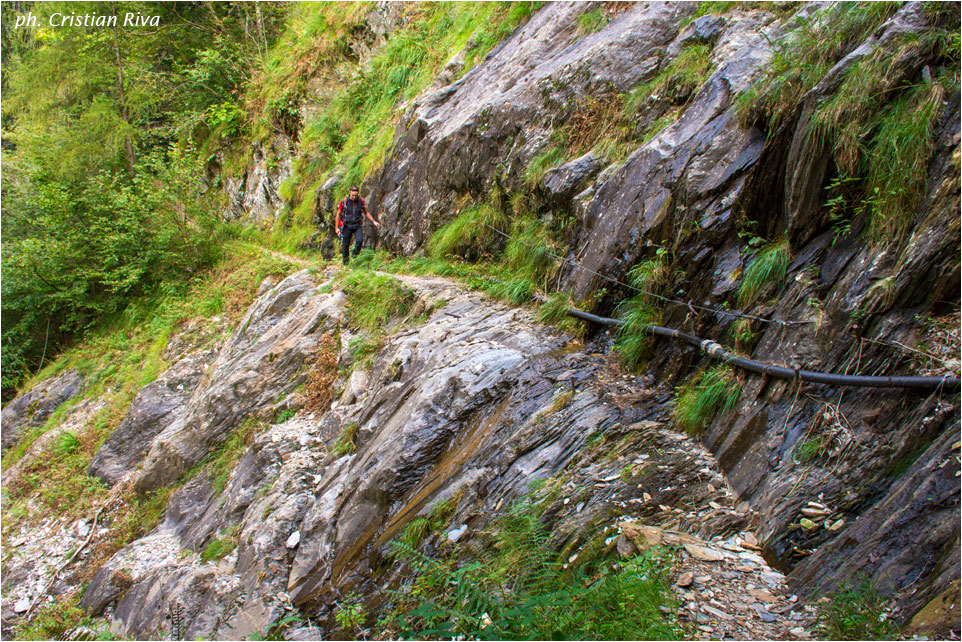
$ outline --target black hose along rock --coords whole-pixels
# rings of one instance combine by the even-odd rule
[[[706,340],[678,330],[654,325],[647,325],[645,329],[655,335],[674,338],[699,347],[708,355],[742,369],[782,379],[793,380],[840,386],[865,387],[894,387],[899,388],[960,390],[960,378],[951,376],[872,376],[844,375],[789,368],[743,358],[733,354],[714,341]],[[607,326],[619,327],[625,324],[622,320],[600,316],[569,307],[566,314],[585,321]],[[543,303],[545,298],[538,295],[533,296]]]

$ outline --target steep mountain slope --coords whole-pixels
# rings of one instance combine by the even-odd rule
[[[348,182],[357,180],[381,224],[380,244],[403,258],[367,254],[358,270],[307,267],[294,259],[245,291],[254,303],[162,336],[165,371],[127,391],[119,417],[101,413],[119,397],[85,393],[97,380],[65,369],[4,407],[4,504],[17,523],[4,532],[3,620],[32,615],[45,595],[69,596],[124,636],[234,639],[271,634],[377,636],[433,632],[426,604],[442,609],[447,583],[429,584],[430,569],[469,574],[473,559],[495,566],[503,529],[523,506],[548,531],[543,543],[586,588],[649,555],[673,585],[654,636],[800,638],[812,635],[816,598],[867,582],[884,603],[883,635],[957,591],[960,564],[959,393],[943,389],[845,388],[771,379],[711,364],[700,350],[649,336],[637,327],[652,321],[719,342],[754,359],[794,368],[853,374],[959,374],[959,9],[912,2],[899,5],[764,3],[548,3],[527,16],[496,9],[499,44],[455,32],[431,53],[463,46],[434,77],[404,82],[356,155],[324,148],[325,100],[342,108],[353,70],[380,79],[379,51],[409,42],[416,14],[385,5],[347,17],[335,32],[348,61],[304,71],[298,117],[260,143],[241,170],[223,149],[207,167],[228,198],[229,215],[275,225],[272,240],[330,249],[329,212]],[[23,517],[50,508],[36,476],[62,451],[90,452],[87,482],[98,487],[63,516]],[[629,319],[624,329],[542,325],[533,310],[494,300],[467,285],[499,293],[543,291],[553,302]],[[470,632],[505,625],[493,609],[463,616],[454,608],[432,615]],[[952,607],[915,632],[955,636]],[[651,551],[659,544],[678,547],[671,561]],[[463,275],[462,282],[423,274],[425,269]],[[145,516],[138,531],[123,515]],[[375,123],[366,103],[358,119]]]

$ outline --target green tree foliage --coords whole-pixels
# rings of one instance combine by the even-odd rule
[[[216,245],[213,238],[215,204],[205,179],[204,165],[215,146],[242,128],[235,99],[268,47],[286,8],[245,3],[36,3],[6,3],[3,8],[3,177],[4,215],[2,220],[3,386],[7,395],[42,358],[52,356],[97,321],[123,309],[132,298],[157,288],[163,280],[189,277],[212,262]],[[59,26],[64,16],[118,16],[117,26]],[[158,17],[160,26],[123,26],[127,13]],[[28,11],[38,17],[39,26],[13,29],[10,24]]]

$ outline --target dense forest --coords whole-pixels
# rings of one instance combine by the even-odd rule
[[[152,295],[160,286],[171,287],[210,266],[218,254],[216,196],[203,171],[211,151],[237,133],[245,89],[270,53],[288,9],[279,4],[216,3],[3,3],[3,154],[3,387],[5,399],[25,376],[97,324],[123,311],[132,298]],[[158,28],[14,28],[15,16],[32,10],[44,26],[55,13],[110,15],[125,11],[161,17]]]

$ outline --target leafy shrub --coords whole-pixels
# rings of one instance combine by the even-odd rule
[[[856,586],[842,586],[839,592],[827,595],[828,602],[821,602],[818,612],[817,626],[820,634],[826,639],[839,640],[889,640],[898,638],[899,628],[887,615],[885,608],[886,601],[867,578]]]

